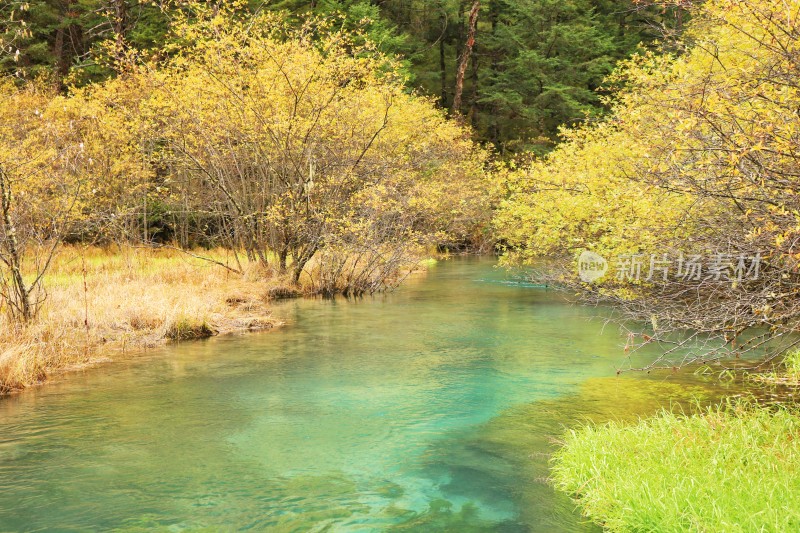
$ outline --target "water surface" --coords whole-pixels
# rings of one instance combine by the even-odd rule
[[[444,262],[392,294],[357,300],[299,300],[279,304],[275,312],[289,324],[271,333],[224,337],[170,346],[131,360],[71,375],[57,383],[0,401],[0,531],[228,531],[592,531],[576,512],[572,503],[546,485],[547,457],[564,427],[580,420],[645,415],[672,400],[710,394],[704,385],[638,375],[614,376],[623,357],[618,330],[591,318],[599,311],[570,305],[555,292],[515,283],[485,259]]]

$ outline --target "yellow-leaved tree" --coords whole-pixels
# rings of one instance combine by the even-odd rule
[[[45,297],[41,281],[59,245],[65,240],[103,231],[102,224],[113,215],[119,204],[119,191],[131,187],[132,181],[147,180],[148,170],[142,163],[136,144],[114,109],[78,95],[69,97],[55,94],[48,88],[33,82],[19,88],[11,78],[0,81],[0,214],[0,295],[7,311],[15,318],[25,322],[34,318]]]
[[[199,2],[173,25],[176,47],[168,60],[134,66],[130,75],[149,92],[138,110],[150,148],[147,157],[165,171],[164,186],[180,194],[188,208],[202,213],[229,247],[244,250],[249,260],[274,264],[298,283],[305,272],[316,291],[354,293],[377,290],[394,279],[414,247],[468,237],[486,220],[488,195],[484,170],[486,154],[473,145],[465,128],[447,119],[430,99],[411,94],[404,86],[397,61],[376,51],[368,41],[336,29],[334,21],[311,20],[299,28],[288,25],[279,15],[264,13],[241,19],[230,6],[211,9]]]
[[[677,344],[651,365],[675,365],[764,349],[768,358],[795,345],[800,319],[798,262],[800,229],[800,85],[797,74],[800,63],[800,5],[768,0],[713,0],[695,5],[684,39],[684,51],[679,56],[644,54],[625,62],[610,81],[619,85],[611,116],[602,123],[567,132],[565,143],[547,158],[509,176],[507,198],[494,221],[507,247],[506,261],[529,264],[545,256],[574,260],[584,251],[594,251],[610,261],[607,276],[591,284],[579,281],[574,262],[555,276],[594,301],[611,301],[627,312],[624,316],[646,321],[647,327],[636,336],[636,344],[658,341]]]

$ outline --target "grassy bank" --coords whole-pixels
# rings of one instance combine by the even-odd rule
[[[169,341],[196,338],[240,330],[265,329],[275,326],[268,307],[270,295],[282,286],[281,280],[263,269],[253,268],[240,275],[221,266],[189,256],[178,251],[131,248],[104,250],[94,248],[68,247],[60,252],[44,281],[47,296],[36,320],[25,326],[13,323],[4,312],[0,312],[0,392],[7,392],[40,382],[57,372],[108,359],[119,353]],[[234,263],[229,253],[221,250],[203,253],[222,263]]]
[[[800,387],[800,351],[794,350],[787,353],[776,367],[771,371],[752,374],[748,377],[755,382],[790,387]]]
[[[795,531],[800,529],[800,412],[786,408],[763,408],[747,402],[740,402],[689,416],[665,411],[655,417],[630,425],[615,423],[586,427],[568,433],[564,447],[554,456],[552,475],[555,486],[575,497],[585,515],[613,531]]]

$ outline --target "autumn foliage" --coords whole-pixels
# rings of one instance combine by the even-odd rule
[[[257,262],[298,284],[300,280],[322,293],[377,291],[397,281],[421,249],[442,243],[468,241],[479,236],[488,214],[484,167],[487,155],[473,144],[465,127],[447,120],[431,101],[408,91],[396,60],[381,53],[364,36],[344,31],[333,22],[312,19],[299,27],[270,12],[243,16],[235,3],[214,6],[184,2],[173,18],[168,46],[149,56],[117,49],[112,57],[116,78],[59,95],[39,84],[2,83],[0,165],[7,217],[0,225],[0,256],[7,265],[6,300],[26,321],[36,314],[42,274],[58,244],[67,240],[93,243],[123,242],[167,244],[182,248],[219,245],[243,254],[230,269],[244,272],[243,262]],[[34,250],[41,256],[24,273],[26,256]]]
[[[544,255],[571,261],[587,249],[613,260],[625,255],[687,257],[692,255],[717,258],[726,275],[703,275],[699,280],[674,277],[632,280],[608,275],[598,284],[577,284],[574,265],[557,276],[595,301],[612,301],[626,311],[626,317],[645,320],[649,327],[630,345],[659,341],[669,348],[667,356],[654,364],[668,365],[752,352],[770,356],[798,342],[790,336],[800,324],[800,307],[797,303],[799,277],[800,198],[798,194],[800,85],[797,74],[800,63],[800,8],[795,4],[762,0],[751,2],[712,0],[695,6],[682,44],[683,52],[677,55],[645,53],[624,63],[608,83],[619,87],[612,115],[604,122],[565,132],[565,142],[547,158],[509,176],[509,196],[495,222],[507,245],[507,261],[532,263]],[[740,258],[761,258],[759,276],[735,276]]]

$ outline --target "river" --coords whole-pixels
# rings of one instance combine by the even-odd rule
[[[170,345],[121,362],[67,375],[55,383],[0,400],[0,531],[507,531],[592,531],[566,497],[553,491],[546,482],[548,457],[564,427],[583,421],[646,415],[673,401],[714,396],[715,391],[695,376],[614,375],[624,356],[618,329],[593,318],[600,311],[567,304],[557,292],[516,283],[486,259],[444,261],[393,293],[355,300],[294,300],[277,304],[274,313],[288,324],[275,331]]]

